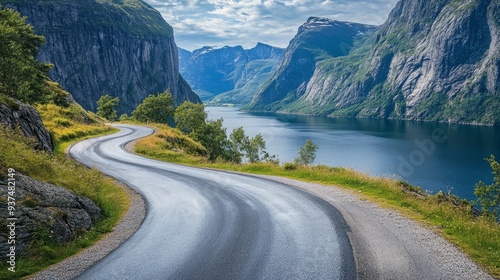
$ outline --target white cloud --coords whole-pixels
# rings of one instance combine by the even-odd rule
[[[327,17],[338,20],[378,25],[383,23],[398,0],[376,0],[372,1],[356,0],[230,0],[144,0],[158,10],[159,10],[165,19],[174,29],[177,44],[181,47],[191,50],[208,45],[216,45],[220,46],[229,45],[241,45],[246,48],[253,47],[257,42],[261,42],[281,47],[286,47],[297,31],[298,27],[302,24],[311,16]]]

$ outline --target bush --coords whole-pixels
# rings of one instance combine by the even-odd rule
[[[284,170],[288,171],[292,171],[297,169],[298,168],[297,164],[293,163],[285,163],[283,167],[284,169]]]
[[[486,158],[490,165],[493,171],[494,181],[491,185],[487,185],[481,181],[476,184],[474,194],[478,197],[477,201],[475,201],[475,205],[480,206],[482,215],[493,218],[499,219],[500,209],[500,164],[496,161],[494,156],[491,154],[490,158]]]

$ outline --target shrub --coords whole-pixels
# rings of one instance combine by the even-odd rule
[[[500,212],[500,164],[496,161],[494,156],[492,154],[490,158],[486,158],[490,165],[493,170],[494,181],[491,185],[487,185],[481,181],[476,184],[474,193],[478,198],[475,204],[481,207],[482,215],[498,219]]]
[[[313,144],[312,140],[307,140],[304,146],[301,147],[299,151],[299,157],[295,159],[295,163],[299,165],[309,165],[314,162],[314,161],[316,157],[316,152],[318,148],[317,144]]]
[[[284,170],[288,171],[292,171],[297,169],[298,165],[297,167],[297,164],[293,163],[285,163],[283,166]]]

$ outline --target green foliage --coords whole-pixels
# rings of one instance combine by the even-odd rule
[[[265,150],[266,146],[265,141],[260,133],[254,137],[250,139],[246,139],[245,143],[244,143],[243,147],[246,153],[245,155],[250,163],[255,163],[263,161],[264,159],[269,157],[269,156]]]
[[[120,115],[119,120],[120,121],[124,122],[126,121],[130,121],[132,119],[129,115],[125,113],[125,114]]]
[[[316,152],[318,148],[318,145],[312,142],[312,140],[307,140],[304,146],[301,147],[299,151],[299,157],[295,159],[295,163],[299,165],[309,165],[313,163],[316,157]]]
[[[138,105],[136,109],[132,113],[133,117],[137,120],[143,122],[151,122],[163,124],[167,123],[168,119],[172,116],[174,111],[173,104],[173,99],[171,94],[168,90],[162,93],[161,93],[156,96],[150,95],[144,99],[142,103]]]
[[[200,132],[196,134],[194,139],[198,141],[207,149],[208,153],[209,160],[213,161],[219,158],[225,159],[226,161],[228,157],[227,152],[229,144],[227,140],[226,130],[223,126],[223,119],[219,119],[214,121],[209,121],[202,127]]]
[[[234,163],[241,163],[244,157],[251,163],[255,163],[265,161],[271,161],[275,160],[275,156],[271,157],[266,151],[266,145],[262,135],[259,134],[252,138],[245,135],[245,132],[242,127],[235,129],[230,135],[228,140],[229,146],[228,156],[227,160]]]
[[[207,118],[207,114],[205,111],[205,106],[202,104],[197,104],[190,102],[185,102],[176,108],[174,116],[175,123],[177,128],[181,130],[185,135],[190,135],[196,131],[200,131],[205,124]]]
[[[498,163],[493,155],[491,155],[490,158],[486,158],[490,165],[493,171],[494,181],[491,185],[487,185],[481,181],[476,184],[474,194],[478,197],[476,204],[481,207],[482,214],[485,216],[490,217],[497,219],[499,218],[500,210],[500,163]]]
[[[240,127],[233,130],[229,137],[230,145],[230,161],[234,163],[241,163],[244,156],[243,150],[245,144],[248,140],[248,136],[245,135],[245,133],[244,128]]]
[[[294,163],[285,163],[283,166],[284,170],[288,171],[292,171],[297,169],[298,167],[298,165]]]
[[[48,94],[47,88],[48,75],[51,65],[38,62],[35,57],[38,51],[45,41],[44,37],[40,36],[34,34],[33,27],[25,23],[25,18],[21,17],[19,13],[11,9],[3,9],[0,5],[0,93],[9,96],[27,103],[33,103],[46,101]]]
[[[115,109],[119,104],[119,98],[117,97],[114,98],[107,94],[102,96],[101,97],[97,102],[97,115],[108,120],[112,121],[116,120],[117,116],[117,113]]]
[[[204,110],[205,108],[203,104],[197,104],[190,102],[185,102],[175,109],[174,118],[177,128],[185,134],[197,141],[205,147],[208,152],[208,156],[209,160],[213,161],[219,158],[227,160],[231,157],[229,152],[230,148],[226,133],[226,129],[222,127],[223,120],[221,119],[214,121],[208,121],[206,112]]]

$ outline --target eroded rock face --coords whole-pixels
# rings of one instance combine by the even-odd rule
[[[46,183],[41,182],[18,173],[16,175],[16,184],[15,197],[17,206],[14,212],[17,219],[16,224],[16,254],[24,254],[37,238],[50,238],[57,242],[67,242],[72,240],[80,234],[92,228],[93,223],[99,219],[101,211],[99,207],[89,199],[85,197],[76,195],[72,192],[66,189]],[[0,196],[1,200],[0,205],[1,209],[7,209],[7,182],[4,180],[0,182]],[[2,231],[0,235],[0,254],[2,258],[6,256],[9,245],[8,246],[6,232]],[[2,211],[1,217],[4,221],[7,217],[7,211]]]
[[[185,101],[200,102],[199,98],[191,89],[179,73],[177,48],[172,28],[166,23],[158,12],[144,2],[138,0],[126,1],[82,1],[68,0],[62,1],[18,0],[14,1],[2,0],[4,6],[14,8],[27,18],[27,22],[33,25],[36,33],[45,36],[46,41],[36,58],[55,65],[49,76],[73,95],[76,101],[86,109],[96,111],[96,101],[104,94],[109,94],[120,98],[119,113],[130,113],[147,95],[160,93],[167,89],[171,91],[175,103],[179,104]]]
[[[53,140],[43,124],[39,114],[35,108],[10,98],[8,103],[0,102],[0,124],[5,127],[9,127],[13,129],[20,128],[26,137],[34,137],[37,141],[36,149],[47,151],[51,153],[53,152],[54,146]]]

